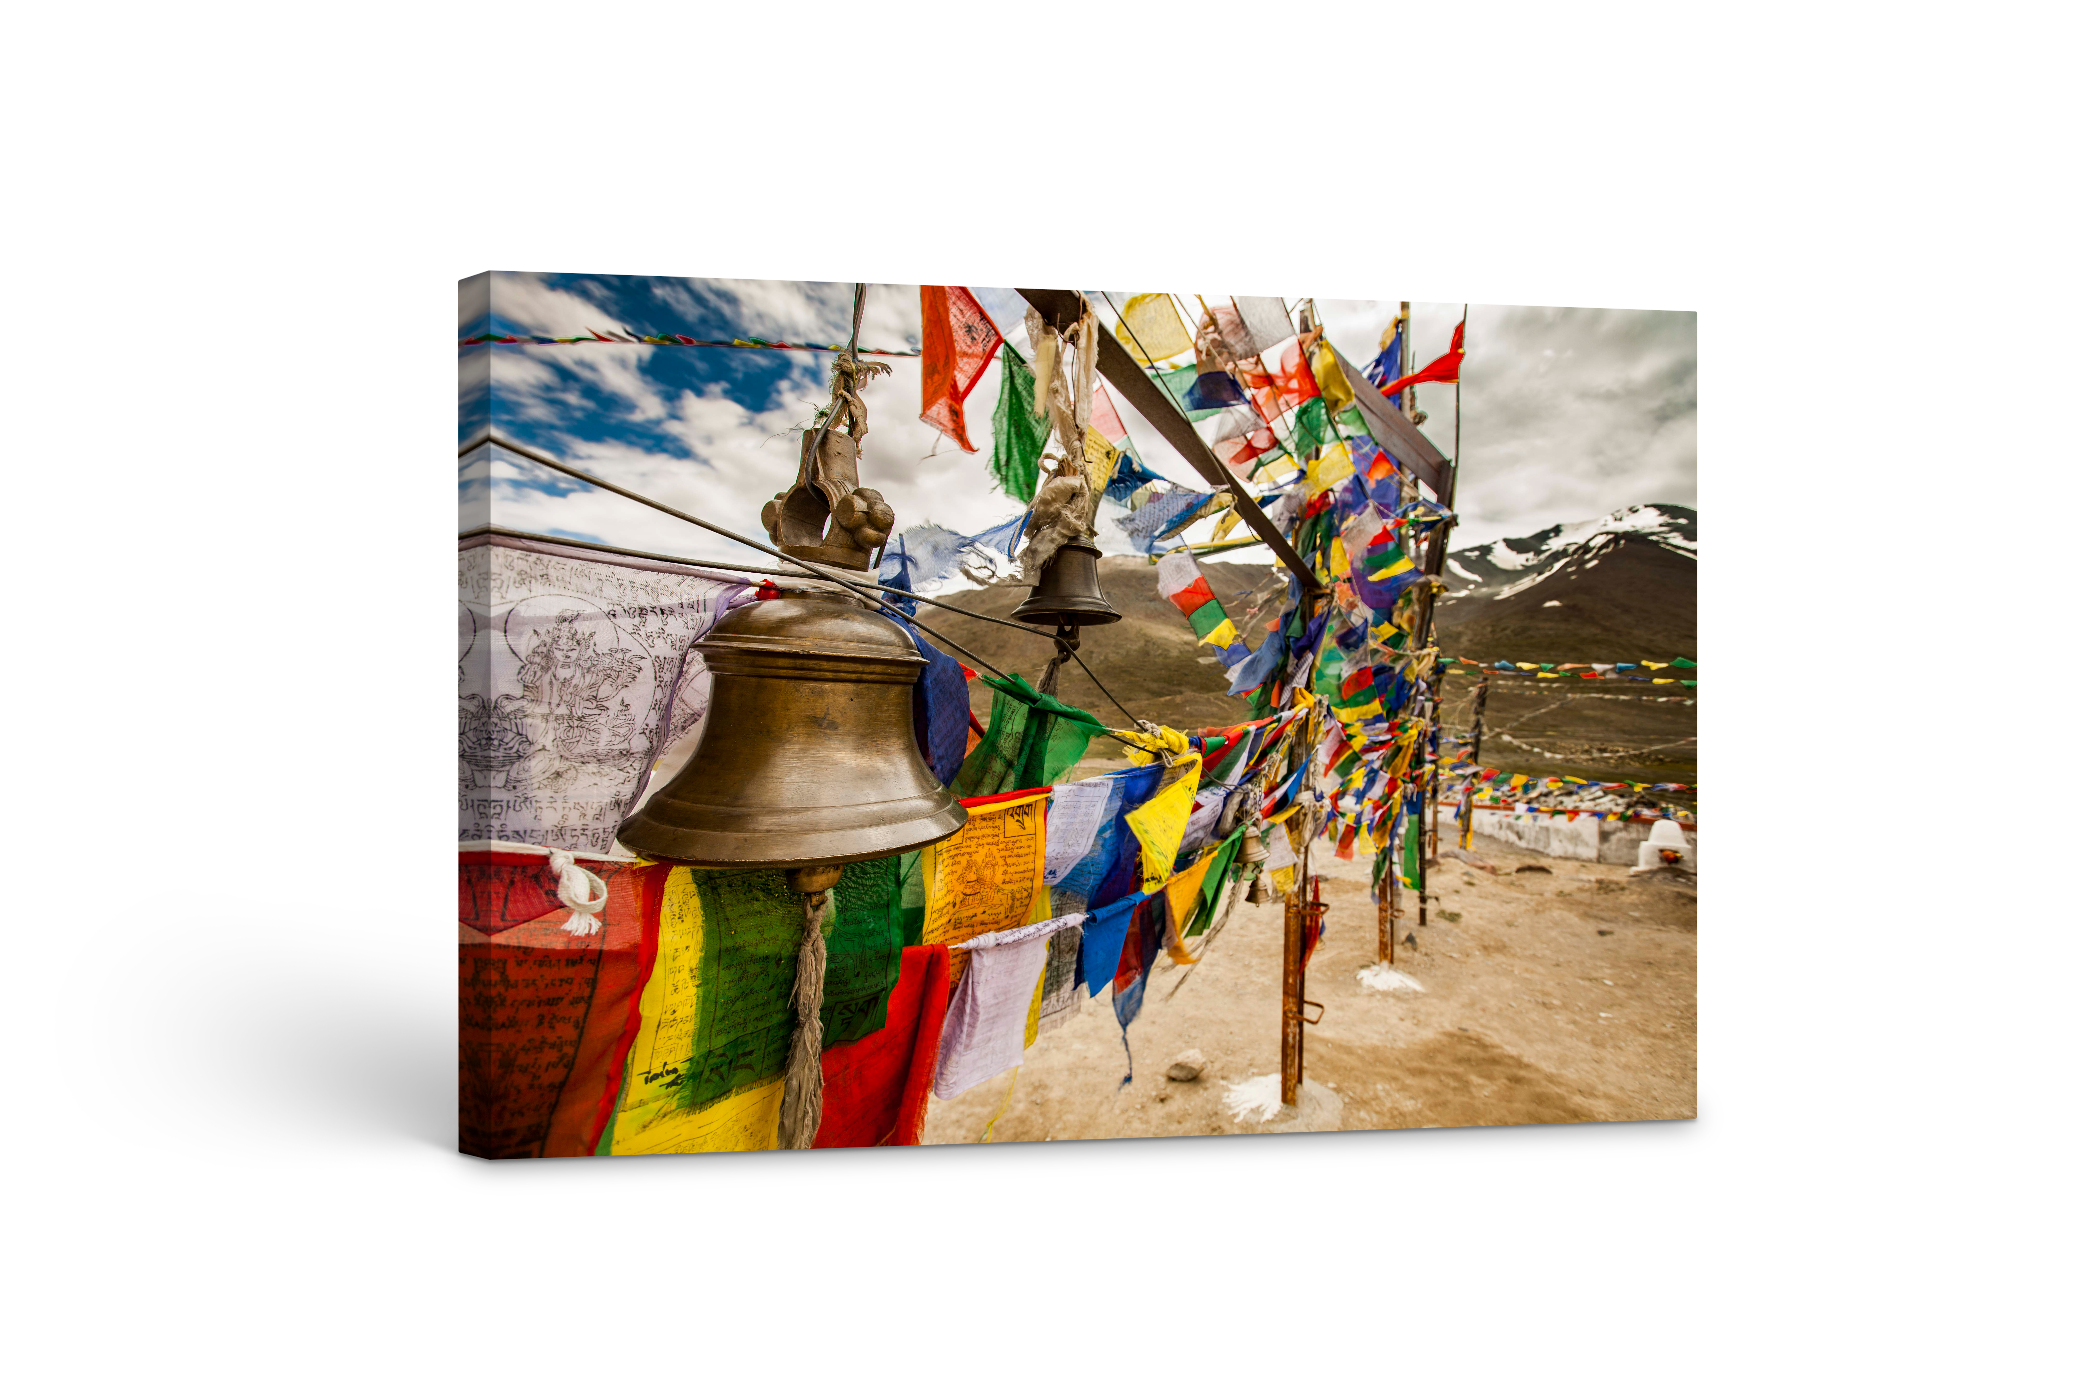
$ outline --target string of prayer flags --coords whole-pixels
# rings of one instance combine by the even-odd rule
[[[1166,769],[1154,762],[1053,788],[1050,833],[1046,842],[1045,877],[1056,913],[1110,904],[1130,893],[1138,862],[1137,838],[1124,819],[1157,794]],[[1082,826],[1090,814],[1095,822],[1084,849],[1073,854],[1073,827]],[[1069,824],[1061,831],[1060,813],[1070,798]],[[1102,792],[1097,809],[1092,792]]]
[[[1159,562],[1157,585],[1160,595],[1180,610],[1199,640],[1218,648],[1226,647],[1237,639],[1237,631],[1195,559],[1183,550],[1162,556]]]
[[[639,334],[630,329],[624,334],[590,331],[583,336],[549,337],[526,333],[502,334],[484,333],[462,339],[457,343],[462,347],[485,345],[560,345],[606,343],[630,343],[693,348],[722,348],[844,352],[845,345],[760,340],[754,338],[700,339],[679,334]],[[859,345],[856,354],[900,358],[920,357],[921,351],[889,350]]]
[[[1160,558],[1158,586],[1161,595],[1182,610],[1198,640],[1212,647],[1217,660],[1228,676],[1228,688],[1236,683],[1232,679],[1253,657],[1239,637],[1237,629],[1212,591],[1193,554],[1183,549]]]
[[[968,437],[962,404],[990,364],[996,349],[1004,345],[1004,339],[967,287],[922,286],[922,410],[921,419],[955,441],[965,452],[977,452]]]

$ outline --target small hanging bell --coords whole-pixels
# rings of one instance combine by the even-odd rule
[[[1070,543],[1061,546],[1044,566],[1031,594],[1010,614],[1014,619],[1059,628],[1109,624],[1119,621],[1121,616],[1101,591],[1097,566],[1102,552],[1088,544]]]

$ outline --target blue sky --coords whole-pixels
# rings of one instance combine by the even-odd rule
[[[1654,500],[1696,506],[1696,343],[1691,313],[1480,306],[1471,313],[1457,540],[1461,546]],[[585,344],[462,352],[462,422],[468,422],[484,362],[495,424],[504,434],[665,502],[759,538],[758,507],[793,479],[797,435],[823,401],[829,353]],[[569,274],[491,273],[489,319],[497,331],[569,336],[594,330],[843,343],[850,327],[852,284]],[[919,361],[897,358],[867,392],[872,422],[860,474],[896,506],[900,526],[928,520],[971,533],[1013,516],[1021,507],[992,486],[988,471],[996,365],[964,405],[977,454],[966,454],[920,421]],[[664,516],[500,455],[493,463],[463,463],[462,527],[488,514],[513,527],[727,561],[762,562],[755,554]],[[870,287],[861,343],[882,348],[919,348],[918,287],[876,283]],[[1398,301],[1317,301],[1331,340],[1360,365],[1369,358]],[[1125,405],[1117,404],[1140,455],[1155,471],[1193,485],[1199,478]],[[1458,305],[1414,304],[1419,361],[1442,351],[1462,310]],[[1453,447],[1451,387],[1424,387],[1425,430],[1448,454]],[[981,289],[995,319],[1019,347],[1019,299]],[[466,297],[463,283],[461,336],[484,328]]]

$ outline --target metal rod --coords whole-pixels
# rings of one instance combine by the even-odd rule
[[[1300,886],[1295,883],[1283,897],[1283,1069],[1280,1074],[1283,1085],[1283,1102],[1289,1106],[1298,1105],[1298,1039],[1304,1035],[1304,1012],[1298,1003],[1298,949],[1304,948],[1304,901],[1300,896]],[[1304,861],[1299,861],[1300,878],[1304,872]]]
[[[1317,576],[1256,502],[1243,481],[1222,462],[1180,408],[1160,388],[1113,335],[1099,338],[1098,372],[1210,484],[1227,488],[1233,495],[1243,519],[1286,566],[1309,587],[1317,583]],[[1084,296],[1069,290],[1017,288],[1018,293],[1050,323],[1060,328],[1084,315],[1087,305]]]

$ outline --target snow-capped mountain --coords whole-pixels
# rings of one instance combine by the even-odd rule
[[[1505,539],[1455,552],[1446,559],[1445,592],[1435,614],[1443,649],[1478,658],[1554,662],[1567,658],[1624,660],[1696,657],[1697,511],[1676,505],[1652,504],[1623,509],[1599,520],[1556,526],[1525,537]]]
[[[1572,568],[1591,567],[1619,536],[1640,536],[1668,551],[1696,562],[1696,509],[1667,504],[1649,504],[1625,508],[1595,520],[1553,526],[1532,535],[1503,539],[1452,553],[1446,558],[1446,601],[1469,597],[1481,600],[1511,597],[1556,573]]]

